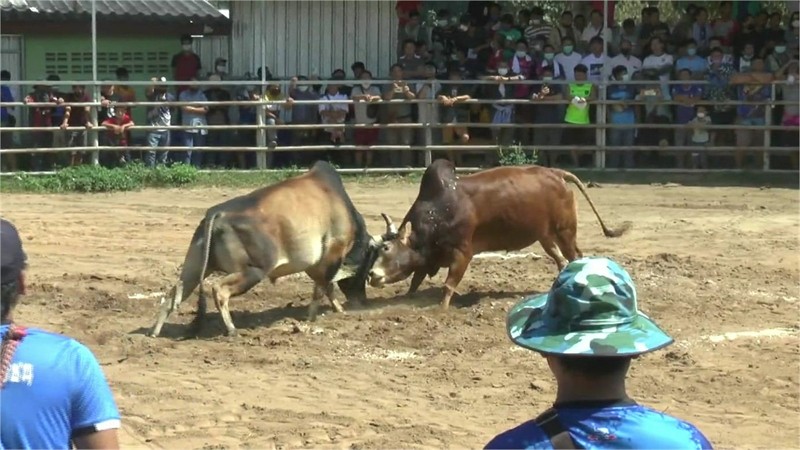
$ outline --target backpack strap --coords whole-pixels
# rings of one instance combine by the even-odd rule
[[[534,420],[534,423],[540,427],[547,436],[551,443],[554,449],[583,449],[572,438],[567,429],[566,430],[558,417],[558,411],[554,408],[550,408]]]

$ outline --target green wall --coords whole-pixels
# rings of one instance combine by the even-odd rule
[[[115,68],[122,66],[128,69],[131,80],[144,81],[156,76],[171,78],[170,64],[172,56],[180,50],[175,36],[158,36],[102,37],[98,37],[98,80],[115,80]],[[91,36],[24,35],[25,64],[24,75],[26,79],[41,79],[54,72],[63,80],[92,80],[92,49]],[[136,123],[145,124],[145,106],[133,109],[133,118]],[[144,86],[134,86],[137,101],[144,101]],[[60,86],[61,91],[69,90],[71,86]]]

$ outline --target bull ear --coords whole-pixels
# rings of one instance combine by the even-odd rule
[[[410,237],[412,233],[412,226],[410,222],[406,222],[401,228],[398,233],[399,233],[399,237],[398,235],[399,240],[405,244],[408,244]]]
[[[386,233],[389,234],[395,234],[398,232],[396,226],[388,215],[384,213],[381,213],[381,215],[384,220],[386,224]]]

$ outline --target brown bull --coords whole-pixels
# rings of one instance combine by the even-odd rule
[[[381,239],[377,258],[369,274],[370,286],[377,287],[404,280],[413,274],[409,293],[415,293],[426,275],[432,277],[442,268],[448,268],[442,308],[447,308],[474,255],[485,252],[520,250],[538,241],[560,270],[569,262],[583,256],[576,243],[577,225],[577,203],[566,182],[575,184],[588,201],[607,237],[619,237],[631,227],[630,221],[615,231],[606,227],[581,181],[573,174],[563,170],[538,166],[499,167],[456,178],[455,167],[449,161],[441,159],[433,162],[424,173],[417,198],[397,230],[389,217],[383,214],[391,240]]]
[[[228,334],[237,334],[228,307],[230,297],[243,294],[267,277],[273,283],[281,277],[304,271],[315,283],[312,300],[308,310],[308,320],[315,320],[320,300],[325,294],[337,312],[344,310],[335,297],[333,281],[337,281],[349,301],[359,302],[365,299],[366,274],[369,267],[370,239],[362,216],[356,210],[335,170],[327,162],[317,162],[308,172],[222,203],[209,209],[193,235],[182,269],[179,281],[162,302],[160,312],[149,335],[157,336],[169,315],[200,285],[197,314],[193,328],[198,332],[206,311],[202,281],[215,270],[227,274],[220,282],[212,287],[212,295]]]

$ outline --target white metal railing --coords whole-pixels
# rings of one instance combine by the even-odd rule
[[[379,145],[371,146],[337,145],[280,146],[267,149],[266,134],[268,130],[357,129],[422,129],[425,143],[432,142],[432,129],[449,128],[454,124],[423,122],[419,123],[363,124],[348,123],[332,124],[266,124],[267,107],[287,105],[287,100],[272,101],[260,99],[251,101],[200,102],[170,101],[113,102],[114,106],[233,106],[254,107],[256,111],[256,125],[159,126],[135,125],[130,131],[171,130],[256,130],[256,146],[234,147],[193,146],[192,151],[212,151],[217,152],[256,151],[258,169],[266,169],[266,152],[337,150],[376,150],[380,151],[417,150],[425,152],[426,165],[430,163],[432,151],[494,151],[498,145]],[[631,125],[608,124],[606,107],[621,102],[606,99],[606,89],[615,84],[655,86],[662,85],[709,84],[707,80],[678,81],[638,80],[622,82],[609,81],[597,83],[599,96],[588,105],[597,105],[597,122],[584,125],[561,123],[556,124],[516,123],[499,124],[475,122],[457,123],[458,128],[566,129],[573,130],[580,128],[596,130],[596,145],[585,146],[561,145],[555,146],[525,145],[516,147],[526,150],[594,152],[595,167],[605,168],[605,152],[625,150],[675,152],[730,152],[744,149],[727,146],[690,146],[670,147],[637,145],[623,149],[607,146],[607,129],[631,129]],[[768,103],[733,101],[724,104],[734,108],[740,105],[764,105],[766,126],[712,125],[705,127],[709,132],[745,129],[764,132],[764,145],[743,150],[763,152],[764,170],[769,169],[769,154],[773,152],[792,152],[798,149],[786,148],[775,148],[770,145],[770,132],[774,130],[798,130],[793,127],[771,125],[772,108],[779,105],[793,105],[792,101],[776,101],[776,87],[780,83],[771,84],[771,99]],[[0,148],[0,154],[92,151],[94,164],[98,164],[100,151],[186,151],[188,147],[174,146],[153,148],[144,146],[113,147],[99,145],[98,134],[105,129],[99,123],[89,130],[92,145],[84,146],[36,148]],[[20,101],[0,103],[0,106],[25,108],[78,107],[91,107],[91,120],[96,123],[97,107],[106,105],[96,94],[93,102],[59,102],[37,103]],[[475,98],[462,103],[466,105],[524,105],[535,106],[569,104],[569,100],[549,101],[545,102],[526,99],[508,99],[496,100]],[[358,83],[358,80],[276,80],[267,82],[249,81],[250,86],[264,88],[267,84],[290,85],[309,85]],[[88,129],[84,127],[27,127],[0,130],[0,133],[79,131]],[[35,81],[16,81],[3,84],[24,85],[65,85],[78,84],[100,86],[110,82],[66,81],[53,82]],[[332,104],[364,104],[358,100],[290,100],[292,106]],[[371,105],[414,104],[427,104],[440,103],[435,99],[402,99],[367,103]],[[656,100],[632,100],[622,102],[627,105],[672,106],[685,104],[660,98]],[[632,128],[653,130],[660,129],[676,130],[687,125],[638,123]],[[200,81],[189,83],[198,86],[242,86],[242,80],[216,82]],[[499,85],[499,81],[481,79],[477,80],[458,80],[458,84],[471,85]],[[508,85],[540,85],[546,82],[531,80],[511,80],[502,82]],[[162,82],[158,86],[186,86],[188,82]],[[125,84],[154,86],[153,81],[125,82]],[[394,80],[370,80],[374,86],[389,84]],[[697,105],[720,106],[719,102],[700,100]],[[547,81],[547,85],[568,85],[566,80]],[[409,80],[410,85],[419,85],[433,80]],[[454,83],[446,80],[435,80],[437,84],[448,86]]]

